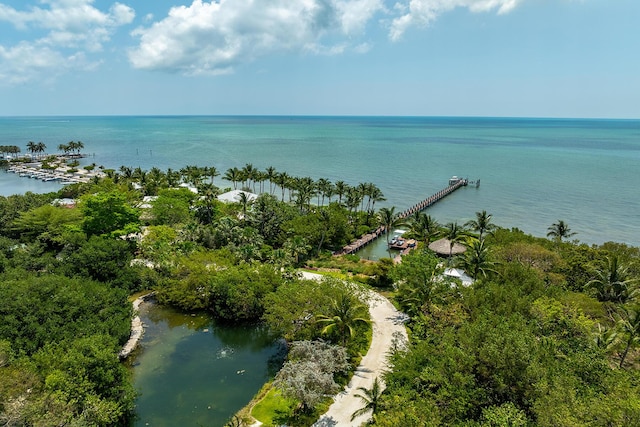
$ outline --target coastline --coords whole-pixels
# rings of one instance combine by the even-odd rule
[[[129,339],[125,344],[118,354],[120,360],[125,360],[136,349],[138,344],[144,333],[144,325],[138,313],[141,304],[156,295],[155,292],[150,292],[136,298],[132,303],[134,314],[134,316],[131,321],[131,331]]]

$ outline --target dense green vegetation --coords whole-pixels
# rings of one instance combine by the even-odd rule
[[[131,307],[127,296],[142,289],[155,290],[159,301],[186,310],[207,310],[222,322],[264,322],[276,337],[284,337],[294,350],[269,395],[269,406],[282,411],[265,417],[283,424],[309,425],[327,403],[326,395],[348,380],[348,372],[365,352],[371,333],[361,284],[382,288],[409,317],[410,342],[392,353],[393,370],[384,377],[387,390],[359,390],[364,405],[379,426],[476,425],[507,426],[640,425],[640,380],[638,376],[640,249],[612,242],[596,247],[569,240],[574,234],[563,220],[549,226],[549,240],[495,227],[485,210],[466,224],[441,224],[420,212],[403,222],[420,245],[397,266],[389,259],[374,262],[330,254],[357,236],[383,225],[398,226],[393,207],[375,210],[384,197],[374,184],[350,185],[290,176],[270,168],[263,172],[249,165],[227,170],[223,177],[233,186],[260,193],[255,201],[245,194],[237,203],[223,204],[216,199],[218,170],[192,166],[176,171],[130,169],[106,170],[107,177],[65,187],[57,194],[0,197],[0,423],[9,426],[89,425],[100,426],[122,425],[130,418],[135,398],[128,373],[116,356],[129,334]],[[425,247],[442,236],[466,246],[465,254],[439,259]],[[305,265],[352,279],[351,284],[328,278],[320,282],[298,279],[296,268]],[[441,276],[445,266],[463,267],[476,281],[469,288]],[[76,198],[75,209],[53,205],[54,198]],[[195,187],[198,193],[179,187],[181,183]],[[158,196],[146,207],[144,196]]]
[[[0,421],[6,426],[93,425],[99,426],[122,425],[131,415],[135,398],[128,373],[116,356],[129,335],[131,308],[128,296],[142,289],[156,290],[159,301],[187,310],[207,310],[222,322],[267,322],[276,337],[285,336],[291,341],[321,339],[340,344],[352,368],[368,344],[366,332],[368,315],[355,291],[338,282],[300,281],[293,270],[311,257],[337,248],[349,241],[357,231],[377,226],[373,213],[374,198],[365,192],[373,185],[362,186],[363,193],[351,191],[351,206],[345,207],[333,200],[329,181],[324,182],[326,193],[318,197],[319,206],[310,203],[316,192],[312,179],[272,175],[269,190],[255,200],[244,197],[239,203],[223,204],[214,197],[222,191],[212,183],[218,172],[211,168],[186,167],[181,173],[133,170],[107,171],[108,177],[66,187],[56,194],[0,197]],[[244,188],[264,187],[258,171],[248,165],[242,179]],[[319,322],[317,316],[334,319],[336,306],[348,309],[343,323]],[[290,310],[281,296],[287,294],[312,303]],[[53,200],[64,197],[75,198],[75,207],[57,206]],[[297,316],[293,330],[275,313]],[[332,380],[343,384],[347,377],[344,369],[331,374]],[[177,186],[181,183],[196,186],[198,193]],[[144,207],[143,197],[155,196],[150,207]],[[277,184],[283,188],[280,198],[276,197]]]
[[[375,424],[387,426],[470,425],[505,426],[531,426],[640,425],[640,386],[637,368],[639,336],[638,306],[638,286],[640,255],[638,249],[616,244],[594,247],[561,241],[562,235],[550,234],[554,241],[527,236],[517,230],[499,229],[487,237],[484,243],[490,254],[485,262],[491,262],[492,271],[476,272],[476,281],[471,287],[447,286],[428,277],[439,277],[438,263],[429,252],[416,252],[406,257],[393,272],[398,281],[396,301],[411,317],[408,326],[412,334],[409,347],[393,354],[393,370],[385,378],[388,387],[376,409]],[[457,260],[463,264],[468,263],[468,255]]]

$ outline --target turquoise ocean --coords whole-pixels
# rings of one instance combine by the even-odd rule
[[[306,117],[142,116],[101,117],[0,117],[0,145],[19,145],[25,153],[27,141],[44,142],[51,154],[61,142],[82,141],[89,156],[84,161],[116,169],[123,165],[148,169],[152,167],[179,169],[187,165],[214,166],[220,171],[250,163],[260,169],[272,166],[291,175],[342,180],[353,185],[363,182],[372,182],[382,189],[387,201],[379,205],[395,206],[400,210],[410,206],[445,187],[452,174],[481,181],[481,187],[464,187],[429,209],[428,213],[444,223],[452,221],[465,222],[482,209],[491,213],[496,224],[505,227],[515,227],[537,236],[545,236],[549,226],[560,219],[568,223],[580,241],[592,244],[614,241],[640,246],[640,120],[407,117]],[[0,172],[0,195],[29,192],[44,192],[59,189],[59,184],[36,181]],[[216,184],[223,187],[232,185],[218,178]]]

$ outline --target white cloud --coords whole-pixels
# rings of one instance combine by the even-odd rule
[[[13,25],[25,36],[37,35],[28,40],[23,40],[12,46],[0,45],[0,75],[8,82],[25,82],[46,74],[49,78],[54,75],[68,69],[72,66],[83,68],[95,66],[96,62],[87,59],[87,53],[101,51],[105,43],[109,41],[116,28],[132,22],[136,14],[131,7],[115,2],[106,13],[93,6],[94,0],[41,0],[42,7],[30,7],[25,10],[19,10],[0,3],[0,22],[5,21]]]
[[[230,72],[237,65],[274,52],[290,51],[309,52],[321,54],[340,54],[351,47],[350,40],[362,34],[366,25],[377,12],[383,9],[382,0],[223,0],[217,2],[195,0],[191,5],[172,8],[167,17],[148,27],[135,30],[132,35],[139,37],[139,45],[129,52],[129,60],[135,68],[195,74],[217,74]]]
[[[390,32],[390,37],[393,41],[400,39],[407,29],[414,26],[423,27],[428,25],[436,19],[441,14],[452,10],[459,7],[466,8],[475,13],[497,10],[498,14],[508,13],[524,0],[410,0],[408,5],[401,3],[396,3],[395,9],[403,14],[392,21]]]
[[[25,84],[36,79],[44,83],[52,82],[59,75],[72,70],[87,70],[95,68],[99,62],[90,62],[84,53],[78,52],[65,56],[60,52],[49,47],[26,42],[22,42],[10,48],[0,47],[0,82],[5,85]]]

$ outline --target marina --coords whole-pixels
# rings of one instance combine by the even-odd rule
[[[59,182],[64,185],[78,183],[86,183],[95,177],[100,178],[106,175],[101,171],[96,172],[81,168],[75,169],[66,165],[66,159],[59,157],[49,168],[45,168],[42,162],[36,162],[12,164],[7,168],[7,172],[16,174],[20,177],[40,180],[44,182]]]

